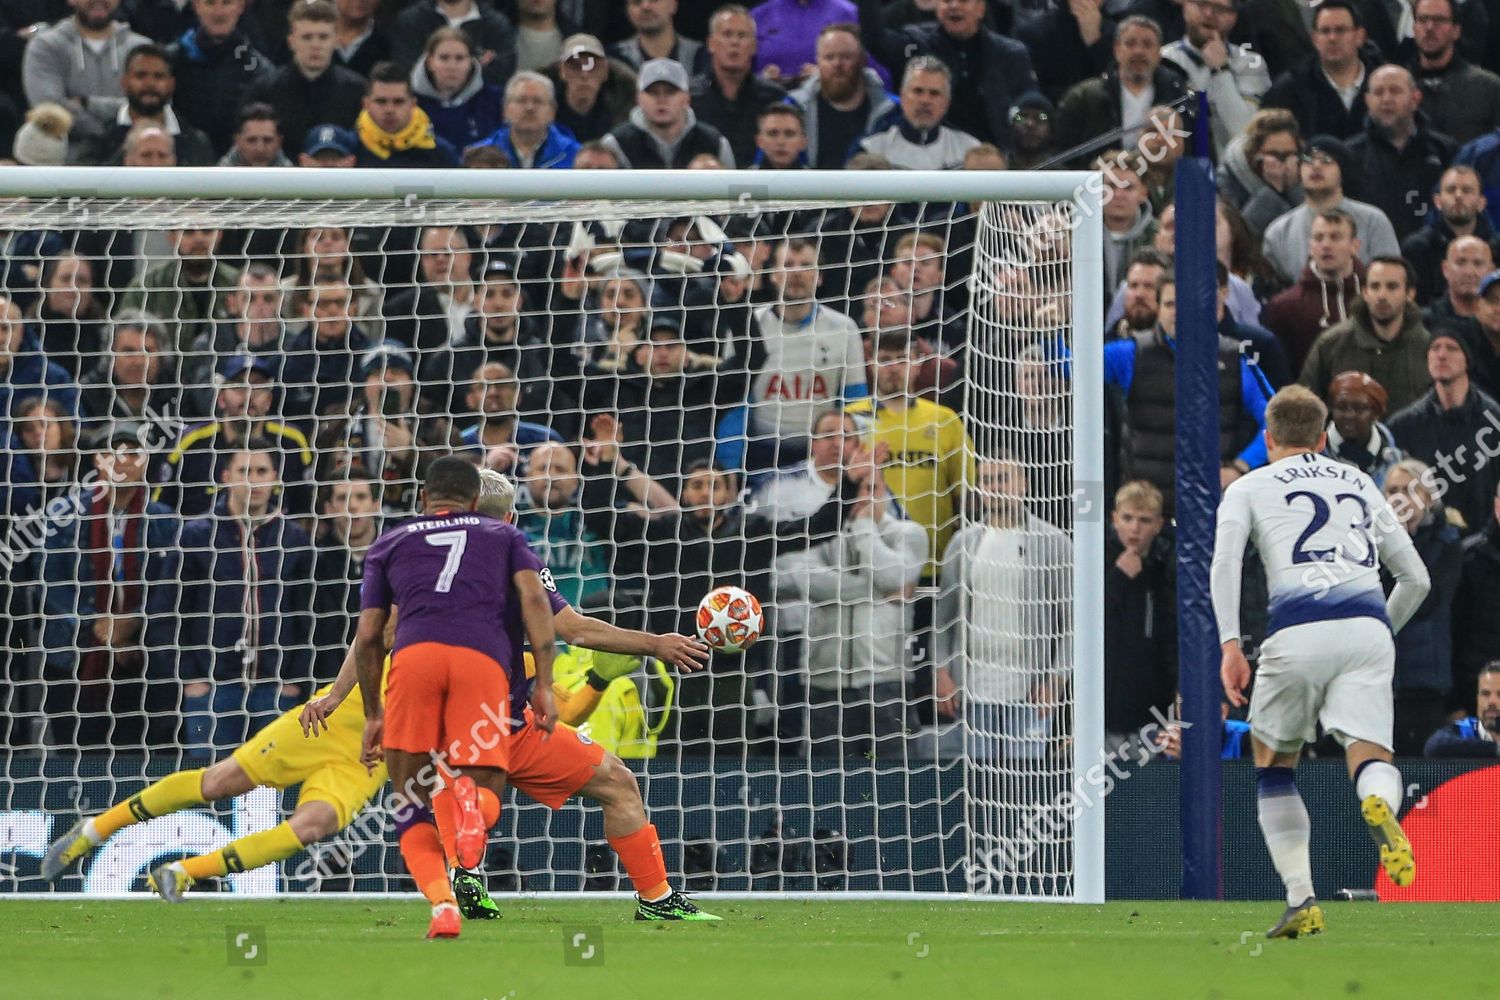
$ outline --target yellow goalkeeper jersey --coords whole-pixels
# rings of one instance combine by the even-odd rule
[[[953,410],[929,400],[915,397],[904,409],[897,409],[870,399],[855,401],[846,409],[869,432],[872,443],[886,442],[892,454],[884,476],[887,487],[912,521],[923,526],[929,534],[929,553],[923,576],[935,579],[943,551],[958,526],[964,492],[976,479],[974,448],[960,418]]]

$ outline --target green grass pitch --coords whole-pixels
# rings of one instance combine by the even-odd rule
[[[501,921],[466,924],[460,941],[425,942],[427,907],[419,900],[224,901],[209,897],[173,907],[151,901],[0,901],[0,997],[98,1000],[276,998],[528,1000],[532,998],[824,1000],[951,1000],[1079,996],[1120,998],[1475,997],[1500,995],[1491,968],[1500,933],[1500,906],[1327,904],[1328,933],[1299,941],[1264,942],[1261,932],[1279,916],[1279,904],[1111,903],[1103,906],[908,902],[701,901],[727,918],[723,924],[649,924],[632,922],[629,902],[554,898],[503,900]]]

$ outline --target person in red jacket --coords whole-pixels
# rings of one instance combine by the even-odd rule
[[[1347,319],[1360,296],[1364,268],[1357,258],[1360,243],[1354,218],[1340,208],[1322,211],[1312,221],[1309,240],[1310,256],[1296,284],[1270,299],[1262,314],[1262,321],[1276,336],[1286,350],[1291,371],[1299,372],[1313,344],[1323,331]]]

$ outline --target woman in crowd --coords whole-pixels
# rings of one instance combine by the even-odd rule
[[[503,122],[504,98],[502,88],[484,81],[472,40],[461,30],[454,27],[444,27],[433,32],[426,43],[424,57],[411,71],[411,87],[419,105],[432,121],[434,132],[461,150],[492,134]]]

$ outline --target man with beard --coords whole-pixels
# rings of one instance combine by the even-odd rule
[[[1443,270],[1451,243],[1459,237],[1474,236],[1489,247],[1492,256],[1500,256],[1497,234],[1485,210],[1487,203],[1481,188],[1481,179],[1471,166],[1452,166],[1442,173],[1433,196],[1433,206],[1436,210],[1422,227],[1403,239],[1400,253],[1411,263],[1417,274],[1417,302],[1424,305],[1442,301],[1447,283]],[[1467,293],[1467,311],[1458,311],[1458,315],[1471,315],[1478,277],[1489,271],[1488,267],[1478,275]]]
[[[1224,149],[1234,137],[1242,133],[1259,106],[1260,100],[1272,84],[1264,59],[1247,46],[1227,41],[1238,21],[1238,6],[1231,0],[1186,0],[1183,4],[1185,36],[1163,48],[1162,59],[1184,71],[1189,88],[1207,93],[1213,138],[1219,149]]]
[[[174,251],[174,258],[145,273],[123,297],[119,308],[143,310],[161,319],[167,326],[173,340],[167,347],[180,354],[188,353],[195,338],[211,329],[212,324],[232,318],[229,299],[239,284],[239,271],[220,261],[215,257],[222,231],[215,229],[181,229],[167,234]]]
[[[1171,270],[1171,260],[1153,247],[1145,247],[1135,251],[1130,257],[1121,296],[1122,315],[1110,328],[1113,339],[1125,339],[1140,331],[1150,331],[1156,323],[1158,310],[1157,290],[1162,280]]]
[[[1434,129],[1450,136],[1460,144],[1466,143],[1500,125],[1500,77],[1471,63],[1458,54],[1457,46],[1462,34],[1459,3],[1455,0],[1417,0],[1413,5],[1413,39],[1415,51],[1408,64],[1423,95],[1423,105]]]
[[[817,73],[789,95],[789,101],[802,109],[808,144],[807,161],[816,169],[842,169],[860,137],[887,127],[900,117],[899,109],[877,74],[867,67],[867,55],[854,25],[832,24],[820,31],[817,42]]]
[[[1427,194],[1435,189],[1457,150],[1454,140],[1432,129],[1419,108],[1422,98],[1410,73],[1403,66],[1387,65],[1371,71],[1364,99],[1369,116],[1363,132],[1351,139],[1347,146],[1361,176],[1371,179],[1370,201],[1388,216],[1399,239],[1406,238],[1422,226],[1429,213]]]
[[[120,76],[128,53],[150,40],[113,19],[121,0],[69,0],[73,15],[34,36],[25,47],[22,76],[27,103],[33,107],[46,102],[64,105],[73,115],[72,142],[99,136],[111,125],[124,97]]]
[[[126,57],[120,86],[126,102],[119,108],[111,124],[94,141],[76,144],[79,162],[87,164],[118,164],[123,163],[125,138],[134,126],[147,122],[160,126],[173,140],[176,166],[208,166],[217,161],[211,143],[204,133],[179,119],[170,103],[176,88],[176,80],[167,50],[155,44],[141,44],[132,49]]]
[[[1477,687],[1477,702],[1475,714],[1445,725],[1432,734],[1424,748],[1424,756],[1431,758],[1490,758],[1500,756],[1500,660],[1493,660],[1486,664],[1479,673]]]

